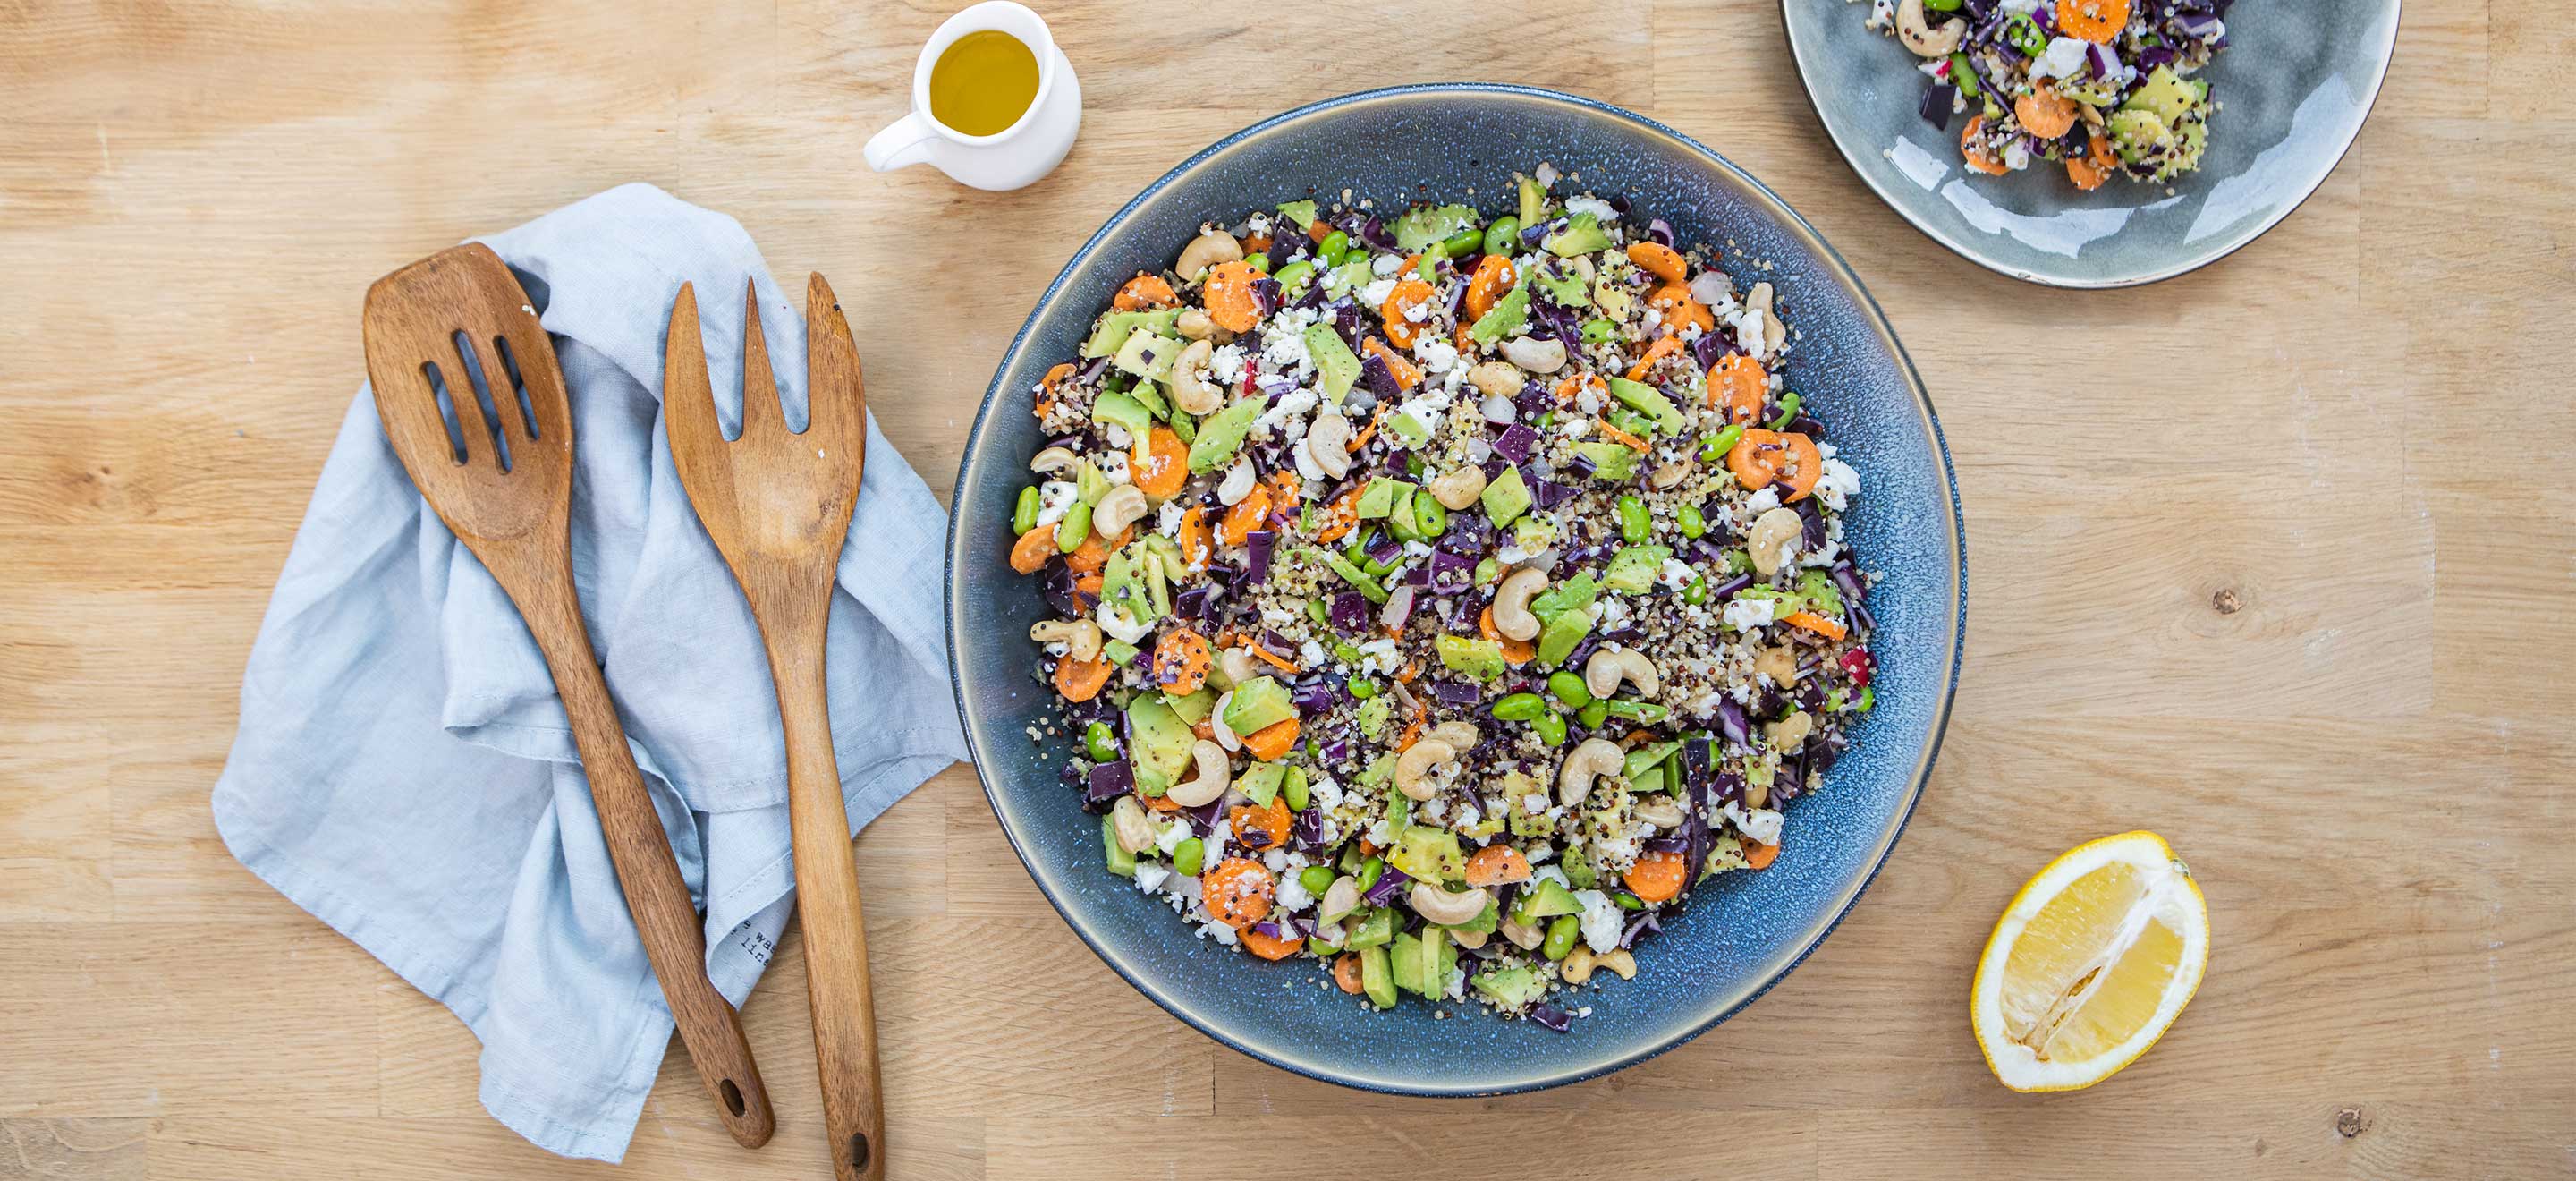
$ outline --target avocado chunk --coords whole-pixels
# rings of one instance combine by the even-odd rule
[[[1594,889],[1598,884],[1598,872],[1587,854],[1577,850],[1562,862],[1561,866],[1573,888],[1577,890]],[[1770,767],[1770,763],[1753,764],[1754,768]]]
[[[1485,970],[1470,979],[1473,987],[1500,1008],[1508,1010],[1525,1009],[1546,993],[1546,980],[1529,967],[1508,967]]]
[[[2123,161],[2132,164],[2142,163],[2152,154],[2172,144],[2172,136],[2163,118],[2151,109],[2122,109],[2109,116],[2108,125],[2117,153]]]
[[[1318,374],[1318,385],[1333,404],[1338,405],[1348,393],[1361,372],[1362,362],[1355,356],[1336,330],[1328,323],[1317,323],[1307,328],[1302,337]]]
[[[1358,923],[1351,927],[1345,941],[1345,947],[1351,949],[1381,948],[1391,941],[1395,934],[1396,925],[1394,909],[1386,907],[1366,908]]]
[[[1531,506],[1532,498],[1518,467],[1506,467],[1502,473],[1488,482],[1479,498],[1489,519],[1497,526],[1507,526]]]
[[[1186,414],[1176,415],[1157,383],[1151,380],[1137,380],[1127,392],[1155,418],[1170,421],[1184,442],[1188,442],[1191,425]]]
[[[1446,668],[1484,682],[1490,682],[1501,677],[1508,667],[1498,641],[1458,635],[1445,634],[1437,637],[1436,646],[1438,656]]]
[[[1606,379],[1612,395],[1626,405],[1652,418],[1664,434],[1678,433],[1688,426],[1687,418],[1664,394],[1642,383],[1615,376]]]
[[[1644,593],[1651,588],[1664,563],[1671,555],[1671,547],[1659,545],[1625,546],[1617,551],[1604,569],[1601,583],[1608,589],[1631,595]]]
[[[1544,249],[1561,257],[1570,257],[1608,249],[1611,243],[1607,233],[1599,226],[1597,217],[1590,213],[1577,213],[1570,218],[1566,227],[1546,237],[1541,244]]]
[[[1552,518],[1533,514],[1521,516],[1511,527],[1515,544],[1526,553],[1536,553],[1553,545],[1556,538],[1557,530]]]
[[[1478,218],[1474,210],[1465,205],[1416,206],[1397,218],[1388,228],[1401,248],[1408,253],[1420,253],[1456,234],[1478,225]]]
[[[1359,950],[1363,991],[1373,1005],[1380,1009],[1391,1009],[1397,1004],[1398,994],[1392,975],[1389,955],[1383,945],[1372,945]]]
[[[1178,697],[1164,696],[1165,703],[1184,723],[1194,726],[1205,719],[1212,711],[1217,695],[1214,690],[1203,686],[1200,690]]]
[[[1484,908],[1476,917],[1464,923],[1446,925],[1446,929],[1473,934],[1477,933],[1492,934],[1498,929],[1500,914],[1499,903],[1489,895]]]
[[[1132,544],[1112,553],[1102,572],[1101,605],[1121,607],[1138,624],[1148,624],[1161,617],[1162,613],[1155,608],[1153,596],[1140,560],[1144,555],[1142,550]]]
[[[1525,274],[1514,287],[1470,327],[1470,335],[1476,342],[1490,344],[1522,328],[1527,318],[1530,284]]]
[[[1123,877],[1134,878],[1138,859],[1123,847],[1118,838],[1113,815],[1103,814],[1102,819],[1102,835],[1106,859],[1106,867],[1110,873]]]
[[[1227,466],[1240,448],[1251,427],[1267,404],[1267,395],[1257,394],[1239,399],[1199,423],[1195,438],[1189,445],[1189,468],[1194,473],[1209,472]]]
[[[1361,251],[1326,273],[1324,281],[1324,290],[1327,296],[1338,299],[1354,290],[1367,286],[1374,278],[1370,259],[1366,251]]]
[[[1164,332],[1170,330],[1177,321],[1180,309],[1156,309],[1150,310],[1110,312],[1103,318],[1081,350],[1081,356],[1088,358],[1114,355],[1120,350],[1131,334],[1141,328],[1151,331]]]
[[[1299,200],[1282,203],[1276,207],[1278,213],[1298,232],[1302,232],[1319,218],[1317,204],[1314,200]]]
[[[1103,392],[1093,403],[1092,417],[1097,421],[1122,427],[1136,440],[1144,440],[1148,435],[1153,422],[1153,415],[1144,405],[1128,394],[1116,392]]]
[[[1582,442],[1575,445],[1576,451],[1592,460],[1595,466],[1594,478],[1611,481],[1625,481],[1634,478],[1637,451],[1623,444],[1611,442]]]
[[[1357,712],[1356,720],[1363,737],[1373,742],[1382,741],[1385,737],[1392,708],[1387,697],[1377,696],[1362,702]]]
[[[1543,621],[1550,621],[1564,613],[1588,608],[1597,599],[1599,584],[1588,571],[1554,585],[1530,601],[1531,611]]]
[[[1315,551],[1329,570],[1350,584],[1372,603],[1384,604],[1390,595],[1380,584],[1357,565],[1341,554],[1329,551]]]
[[[1436,883],[1464,878],[1465,858],[1456,834],[1427,826],[1407,826],[1396,836],[1387,856],[1388,862],[1417,880]]]
[[[1086,459],[1078,461],[1075,476],[1078,497],[1083,503],[1096,505],[1112,486],[1106,476],[1097,466]]]
[[[1278,794],[1284,781],[1286,767],[1276,763],[1254,762],[1236,777],[1234,786],[1245,793],[1255,805],[1266,808]]]
[[[1259,676],[1237,685],[1224,711],[1223,720],[1227,728],[1239,736],[1250,735],[1271,725],[1296,717],[1297,711],[1285,687],[1273,677]]]
[[[1581,276],[1570,271],[1560,270],[1555,263],[1539,267],[1531,281],[1557,305],[1576,308],[1590,306],[1586,284]]]
[[[1113,362],[1118,369],[1146,381],[1165,382],[1170,379],[1175,359],[1186,345],[1177,337],[1139,331],[1130,335],[1122,345]]]
[[[1565,886],[1550,878],[1536,879],[1533,889],[1524,889],[1515,906],[1514,920],[1524,926],[1534,925],[1535,921],[1558,916],[1576,914],[1581,911],[1581,904]]]
[[[1154,772],[1165,787],[1174,782],[1190,763],[1195,737],[1189,725],[1180,718],[1159,694],[1140,694],[1127,706],[1127,720],[1131,735],[1130,752],[1136,761],[1141,785],[1147,770]]]
[[[1384,429],[1390,438],[1408,449],[1418,448],[1428,441],[1431,429],[1410,412],[1399,411],[1386,421]]]
[[[1811,570],[1801,575],[1796,589],[1807,609],[1825,615],[1838,618],[1844,614],[1844,603],[1839,589],[1825,571]]]
[[[1375,476],[1364,489],[1356,507],[1357,516],[1362,520],[1384,518],[1389,516],[1398,500],[1410,501],[1413,485],[1409,482],[1385,476]]]
[[[1680,740],[1652,743],[1630,750],[1626,755],[1621,773],[1632,781],[1632,789],[1639,791],[1648,790],[1634,782],[1648,771],[1662,766],[1665,762],[1681,745]]]
[[[2122,110],[2142,110],[2152,112],[2167,125],[2176,125],[2205,98],[2206,84],[2183,79],[2169,64],[2153,70],[2144,83],[2123,102]]]
[[[1419,937],[1409,934],[1396,936],[1389,949],[1392,976],[1397,987],[1429,999],[1437,999],[1446,996],[1449,976],[1456,966],[1457,948],[1443,928],[1424,927]]]
[[[1539,225],[1542,220],[1544,211],[1544,189],[1534,178],[1524,175],[1517,178],[1517,195],[1518,217],[1524,227]]]
[[[1568,610],[1545,621],[1538,642],[1536,657],[1543,667],[1560,666],[1593,627],[1593,619],[1589,610]]]

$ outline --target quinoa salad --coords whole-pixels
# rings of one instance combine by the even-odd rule
[[[2207,82],[2192,77],[2228,44],[2224,15],[2233,0],[1870,0],[1869,26],[1893,36],[1921,60],[1918,68],[1932,80],[1918,107],[1925,121],[1946,132],[1956,118],[1967,116],[1958,141],[1967,168],[1993,175],[2011,174],[2041,161],[2059,163],[2077,189],[2096,190],[2115,173],[2157,184],[2198,168],[2206,145],[2209,115],[2216,109]]]
[[[1297,200],[1201,231],[1165,270],[1126,281],[1079,351],[1029,392],[1047,442],[1017,503],[1010,567],[1033,580],[1030,631],[1055,708],[1032,742],[1067,743],[1068,802],[1098,812],[1105,869],[1172,907],[1175,933],[1271,960],[1304,960],[1357,1003],[1388,1010],[1409,993],[1443,1017],[1468,1001],[1563,1032],[1591,1009],[1577,992],[1640,971],[1632,952],[1717,874],[1763,870],[1782,854],[1786,804],[1818,787],[1874,699],[1867,585],[1843,538],[1860,479],[1778,370],[1794,335],[1760,263],[1676,240],[1663,219],[1632,219],[1625,198],[1551,192],[1565,179],[1541,165],[1497,216],[1457,203],[1378,212],[1367,202]]]

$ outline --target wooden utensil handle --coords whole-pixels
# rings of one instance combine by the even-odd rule
[[[558,583],[548,578],[522,580],[530,594],[514,593],[549,666],[573,733],[622,892],[684,1044],[731,1135],[746,1147],[760,1147],[772,1136],[776,1121],[737,1014],[706,976],[703,926],[651,798],[644,785],[580,618],[567,564]]]
[[[789,610],[763,613],[778,626],[764,631],[784,724],[788,768],[794,867],[808,975],[809,995],[828,1139],[838,1181],[879,1181],[883,1176],[883,1110],[878,1051],[859,886],[830,727],[824,661],[830,582],[826,573],[818,596]]]

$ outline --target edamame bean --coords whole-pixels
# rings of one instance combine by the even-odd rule
[[[1530,724],[1541,740],[1550,746],[1561,746],[1568,736],[1568,727],[1562,714],[1546,710],[1530,720]]]
[[[2003,30],[2006,39],[2027,56],[2036,57],[2047,49],[2048,38],[2039,28],[2033,18],[2025,13],[2016,13],[2006,23]]]
[[[1620,699],[1598,704],[1606,705],[1607,713],[1649,724],[1661,722],[1669,715],[1669,709],[1659,703]]]
[[[1307,808],[1310,798],[1308,781],[1302,768],[1292,767],[1287,770],[1283,780],[1281,795],[1293,812],[1302,812]],[[1310,752],[1310,758],[1315,756]]]
[[[1346,259],[1350,251],[1349,238],[1346,232],[1339,230],[1332,230],[1321,242],[1318,247],[1318,255],[1328,267],[1337,266]]]
[[[1482,242],[1484,253],[1510,255],[1518,245],[1518,235],[1522,225],[1516,216],[1507,215],[1498,219],[1486,228]]]
[[[1624,494],[1616,500],[1616,511],[1622,538],[1630,544],[1642,544],[1651,533],[1651,517],[1641,498],[1633,494]]]
[[[1721,567],[1730,575],[1746,573],[1752,569],[1749,553],[1741,548],[1725,551],[1721,556]]]
[[[1863,686],[1854,706],[1855,712],[1864,713],[1870,712],[1874,705],[1874,685]]]
[[[1769,428],[1775,431],[1785,430],[1790,422],[1797,417],[1801,401],[1800,397],[1795,391],[1785,392],[1781,400],[1781,410],[1769,424]]]
[[[1563,915],[1555,917],[1549,924],[1542,949],[1547,959],[1551,961],[1561,961],[1572,952],[1579,934],[1579,922],[1576,915]]]
[[[1960,94],[1969,101],[1981,99],[1981,91],[1977,76],[1964,51],[1951,54],[1949,80],[1958,87]]]
[[[1309,866],[1299,872],[1299,883],[1309,894],[1320,898],[1330,887],[1336,875],[1328,866]]]
[[[1608,703],[1597,700],[1577,710],[1576,720],[1588,729],[1599,729],[1606,720],[1608,713]]]
[[[1307,605],[1307,613],[1312,621],[1319,626],[1329,626],[1329,609],[1322,599],[1310,599]]]
[[[1491,715],[1500,721],[1531,721],[1548,711],[1544,701],[1536,693],[1518,692],[1503,697],[1491,707]]]
[[[1430,250],[1420,254],[1416,269],[1418,277],[1426,283],[1433,282],[1436,274],[1435,261],[1439,254],[1438,250]]]
[[[1561,670],[1550,675],[1545,683],[1548,691],[1569,708],[1578,710],[1593,703],[1594,698],[1581,676],[1573,672]]]
[[[1709,589],[1705,575],[1695,575],[1685,587],[1682,596],[1685,603],[1692,605],[1702,605],[1707,601]]]
[[[1685,504],[1677,511],[1677,521],[1680,530],[1685,538],[1696,539],[1706,534],[1706,522],[1704,514],[1697,504]]]
[[[1580,331],[1580,339],[1586,343],[1605,343],[1615,338],[1619,327],[1613,322],[1604,318],[1596,318],[1585,323]]]
[[[1487,556],[1479,561],[1473,572],[1473,580],[1475,584],[1481,586],[1492,584],[1500,578],[1500,565],[1493,557]]]
[[[1264,274],[1268,273],[1270,264],[1266,253],[1254,253],[1247,256],[1243,261],[1255,271]]]
[[[1484,241],[1484,233],[1479,229],[1471,226],[1462,230],[1446,239],[1440,245],[1441,252],[1451,259],[1463,258],[1480,250]]]
[[[1300,292],[1311,278],[1313,269],[1311,263],[1299,261],[1284,265],[1273,277],[1280,283],[1284,294],[1291,295]]]
[[[1613,894],[1613,900],[1621,909],[1631,911],[1643,910],[1644,905],[1642,900],[1629,891],[1621,890]]]
[[[1963,6],[1964,0],[1923,0],[1923,7],[1928,10],[1935,11],[1956,11]]]
[[[1366,678],[1353,678],[1345,686],[1355,700],[1366,700],[1375,696],[1379,690],[1373,681]]]
[[[1203,870],[1205,850],[1204,842],[1199,837],[1190,837],[1180,842],[1174,849],[1172,855],[1172,865],[1175,871],[1188,876],[1196,876]]]
[[[1708,439],[1699,452],[1702,462],[1718,463],[1740,439],[1744,429],[1743,424],[1730,424]]]
[[[1373,886],[1383,874],[1385,864],[1383,858],[1371,855],[1362,863],[1358,877],[1358,885],[1364,891]]]
[[[1448,510],[1443,506],[1427,491],[1420,491],[1416,493],[1414,507],[1414,521],[1417,533],[1426,541],[1438,538],[1445,533],[1448,522]]]
[[[1015,536],[1024,535],[1036,528],[1041,499],[1038,488],[1033,485],[1023,489],[1016,502],[1013,519],[1013,531]]]
[[[1056,539],[1060,552],[1070,554],[1077,550],[1090,533],[1091,506],[1077,498],[1057,525]]]
[[[1096,762],[1106,763],[1116,760],[1119,754],[1114,730],[1107,722],[1095,720],[1086,727],[1085,742],[1090,757]]]

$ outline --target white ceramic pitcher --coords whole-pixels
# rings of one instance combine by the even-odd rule
[[[1080,87],[1070,62],[1056,45],[1046,24],[1032,10],[1010,0],[987,0],[960,11],[941,24],[923,48],[916,62],[910,112],[872,137],[863,150],[871,170],[887,171],[927,162],[960,183],[986,190],[1013,190],[1031,184],[1053,169],[1069,151],[1081,122]],[[932,71],[942,54],[962,36],[983,30],[997,30],[1017,39],[1031,50],[1039,65],[1039,85],[1030,106],[1011,127],[990,135],[967,135],[941,124],[931,114],[930,85]]]

